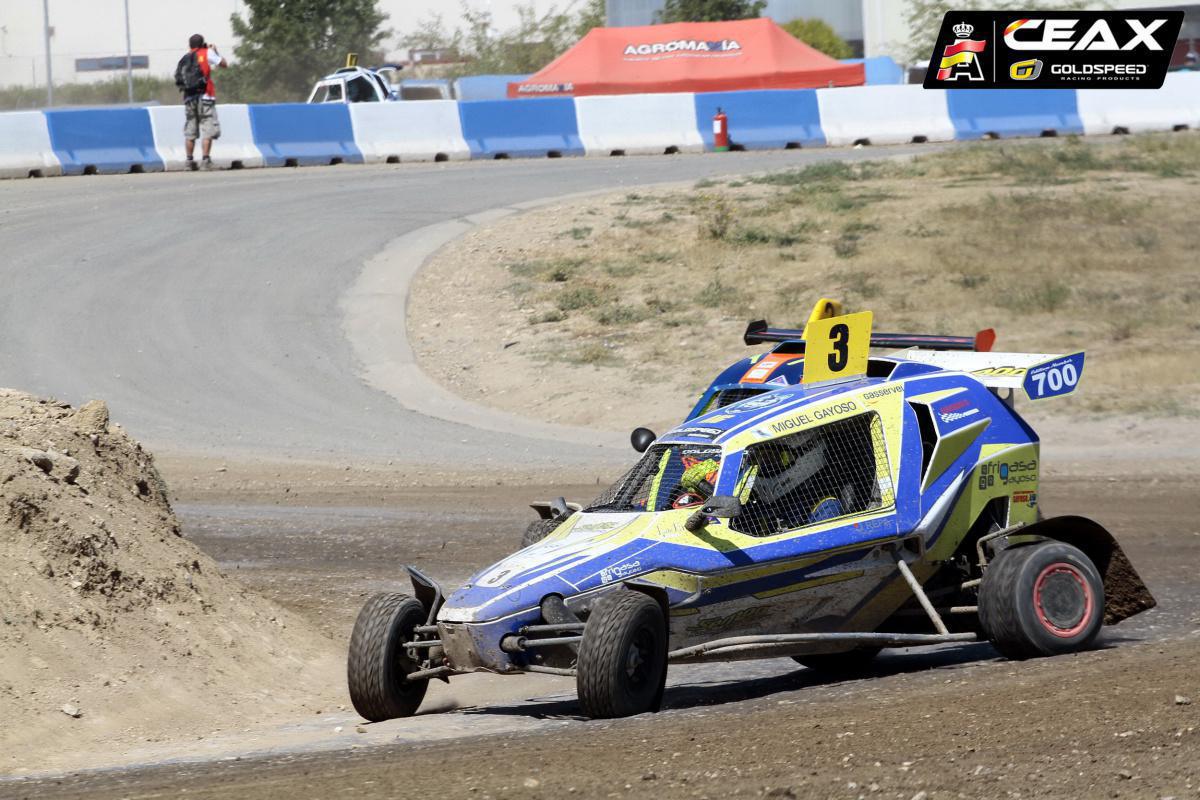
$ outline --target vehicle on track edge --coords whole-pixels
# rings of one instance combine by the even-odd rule
[[[1073,393],[1082,377],[1084,354],[992,353],[990,331],[973,337],[871,334],[871,312],[843,315],[833,306],[800,331],[750,323],[745,341],[774,345],[754,363],[782,365],[804,361],[801,379],[726,405],[698,404],[699,412],[648,445],[637,463],[600,497],[577,511],[556,500],[552,511],[559,524],[545,538],[486,568],[450,594],[415,567],[408,567],[414,594],[386,593],[371,598],[355,621],[347,673],[353,706],[372,722],[416,713],[429,681],[479,671],[506,674],[534,672],[574,676],[584,715],[613,718],[654,710],[661,704],[668,663],[786,657],[835,675],[858,671],[883,648],[986,640],[1014,660],[1078,651],[1091,645],[1101,628],[1153,607],[1156,603],[1114,537],[1097,522],[1078,516],[1041,516],[1039,437],[1013,407],[1017,390],[1038,401]],[[869,347],[893,349],[887,356],[869,357]]]

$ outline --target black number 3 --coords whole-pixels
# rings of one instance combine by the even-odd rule
[[[848,346],[850,333],[849,328],[846,324],[840,323],[830,327],[830,339],[832,343],[833,351],[828,357],[828,366],[831,372],[843,371],[847,367],[849,357]]]

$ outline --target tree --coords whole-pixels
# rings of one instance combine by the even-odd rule
[[[850,45],[835,33],[831,26],[823,20],[817,19],[794,19],[780,26],[794,37],[833,58],[838,59],[850,58],[853,54]]]
[[[767,4],[765,0],[666,0],[663,9],[656,14],[656,21],[660,23],[737,20],[759,17]]]
[[[377,0],[243,0],[246,16],[235,12],[231,17],[232,30],[239,41],[234,51],[234,66],[218,79],[231,98],[247,102],[303,99],[317,80],[343,64],[347,53],[358,52],[363,62],[381,60],[380,43],[390,32],[380,27],[387,17],[380,11]]]
[[[570,48],[591,29],[603,25],[605,14],[603,0],[588,0],[578,12],[574,10],[578,2],[572,2],[561,8],[552,5],[544,14],[538,14],[533,3],[517,4],[516,9],[518,21],[513,28],[503,31],[496,30],[491,12],[472,9],[464,0],[462,6],[463,28],[449,30],[440,15],[432,15],[420,21],[416,30],[401,37],[400,45],[405,48],[447,49],[456,53],[464,62],[447,71],[446,77],[458,77],[464,74],[526,74],[536,72]]]

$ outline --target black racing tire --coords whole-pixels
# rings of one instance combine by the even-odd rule
[[[1017,660],[1080,651],[1092,645],[1103,623],[1105,599],[1103,581],[1091,560],[1079,549],[1056,540],[1016,546],[1001,551],[985,571],[979,591],[979,620],[984,633],[1002,655]]]
[[[668,639],[666,619],[660,604],[646,593],[622,587],[600,599],[587,621],[577,659],[577,692],[584,714],[591,718],[617,718],[658,710],[661,704],[667,669]]]
[[[863,647],[839,653],[817,654],[798,656],[794,656],[793,660],[808,668],[826,675],[835,677],[860,675],[868,672],[872,662],[882,649],[878,647]]]
[[[414,628],[426,622],[427,612],[419,600],[401,593],[381,593],[370,598],[358,614],[350,641],[347,671],[349,693],[355,710],[364,718],[373,722],[411,716],[416,712],[427,690],[428,680],[407,681],[404,676],[421,668],[402,647],[403,643],[413,640]]]
[[[522,549],[542,540],[560,526],[567,518],[559,517],[560,518],[543,519],[539,519],[532,522],[527,526],[521,541],[521,547]]]

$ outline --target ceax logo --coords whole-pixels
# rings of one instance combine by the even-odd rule
[[[1043,68],[1043,62],[1039,59],[1030,59],[1022,61],[1016,62],[1010,65],[1009,72],[1010,77],[1014,80],[1025,81],[1035,80],[1041,75]]]
[[[958,40],[944,48],[937,75],[938,81],[956,81],[962,79],[973,81],[984,81],[983,68],[978,56],[986,50],[987,41],[969,39],[975,27],[966,23],[959,23],[952,27]]]

